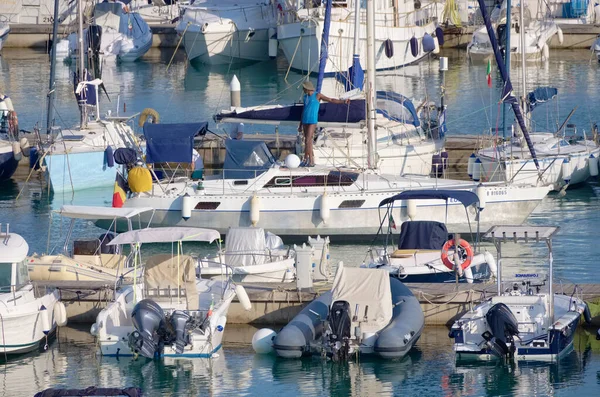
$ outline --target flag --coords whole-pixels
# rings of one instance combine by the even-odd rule
[[[390,214],[389,219],[389,227],[395,229],[396,229],[396,224],[392,215],[393,214]]]
[[[488,87],[492,87],[491,69],[491,61],[492,60],[488,59],[487,70],[487,81]]]
[[[119,172],[117,173],[114,188],[112,203],[112,207],[117,208],[121,208],[126,200],[128,188],[126,183],[124,179]]]

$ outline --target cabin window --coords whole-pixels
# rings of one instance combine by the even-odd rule
[[[365,200],[345,200],[341,202],[338,208],[360,208],[365,202]]]
[[[569,144],[566,140],[562,139],[558,142],[558,143],[552,146],[552,149],[556,149],[560,144],[560,147],[564,147],[569,146]]]
[[[12,263],[0,263],[0,292],[10,292],[12,282],[11,278],[12,270]]]
[[[243,185],[248,185],[248,181],[246,180],[236,180],[233,182],[234,186]]]
[[[289,186],[291,183],[291,178],[287,177],[283,177],[285,178],[275,178],[274,182],[276,186]]]
[[[24,260],[17,264],[17,277],[16,284],[17,286],[21,286],[25,284],[29,281],[28,270],[28,268],[26,260]]]
[[[199,210],[214,210],[218,208],[220,204],[220,202],[198,202],[194,209]]]

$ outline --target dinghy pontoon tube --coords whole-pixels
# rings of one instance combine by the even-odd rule
[[[363,354],[376,354],[385,358],[401,358],[408,352],[420,337],[424,324],[424,317],[419,303],[410,290],[397,279],[390,277],[387,271],[378,269],[348,268],[340,265],[336,274],[332,289],[319,297],[302,310],[274,339],[274,348],[279,356],[287,358],[298,358],[304,355],[324,353],[336,360],[343,360],[358,351]]]

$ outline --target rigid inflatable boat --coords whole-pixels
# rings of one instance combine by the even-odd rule
[[[298,358],[304,355],[326,355],[335,361],[344,361],[357,354],[370,354],[392,359],[403,357],[419,339],[424,326],[424,316],[419,303],[410,290],[397,279],[391,278],[387,270],[344,267],[341,263],[334,280],[332,289],[313,301],[276,335],[273,341],[273,346],[278,356],[286,358]]]

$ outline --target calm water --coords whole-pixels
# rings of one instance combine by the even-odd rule
[[[559,364],[506,366],[498,365],[455,366],[446,328],[427,329],[414,352],[402,362],[367,361],[341,366],[323,362],[319,359],[291,361],[255,356],[248,345],[254,329],[227,327],[225,349],[218,360],[176,360],[161,362],[105,359],[95,356],[92,338],[86,329],[65,328],[47,353],[20,357],[7,362],[1,375],[0,396],[25,396],[51,386],[85,387],[90,385],[109,386],[141,386],[148,395],[254,395],[266,393],[284,395],[442,395],[447,396],[519,395],[596,396],[600,389],[600,344],[584,332],[578,333],[574,352]],[[189,66],[179,55],[167,71],[171,52],[148,53],[142,62],[105,67],[103,74],[111,100],[103,102],[104,109],[123,111],[124,103],[128,114],[149,107],[156,108],[165,122],[210,120],[215,111],[228,106],[229,99],[228,84],[234,72],[242,82],[242,101],[245,106],[264,104],[275,98],[287,103],[299,99],[298,82],[302,76],[291,71],[286,79],[287,65],[282,60],[229,69]],[[587,186],[569,191],[565,199],[554,195],[547,197],[530,218],[530,223],[561,226],[561,231],[554,243],[557,278],[582,283],[600,283],[598,238],[600,185],[594,180]],[[28,170],[20,169],[13,181],[0,185],[0,223],[11,223],[11,229],[23,235],[29,242],[32,251],[43,252],[61,247],[68,222],[49,215],[63,203],[109,205],[112,190],[97,190],[72,194],[51,195],[35,177],[26,182]],[[535,111],[536,129],[554,129],[574,106],[579,106],[571,121],[587,131],[600,114],[600,70],[587,51],[554,51],[550,62],[528,67],[528,86],[553,84],[559,88],[560,100]],[[495,74],[495,89],[487,88],[485,66],[468,64],[464,51],[446,51],[451,67],[446,76],[446,102],[449,108],[448,125],[451,132],[476,134],[499,125],[497,100],[500,82]],[[46,56],[37,52],[5,49],[0,60],[0,90],[11,96],[19,115],[20,127],[30,131],[37,122],[45,121],[45,101],[49,69]],[[437,60],[431,60],[379,77],[379,85],[414,98],[438,101],[440,80]],[[61,127],[75,124],[79,118],[72,96],[69,66],[60,64],[57,73],[56,121]],[[368,245],[332,245],[331,252],[333,262],[341,261],[358,266],[365,258]],[[90,224],[77,223],[77,236],[95,236],[102,232]],[[196,253],[208,252],[215,248],[200,245],[190,247]],[[336,87],[327,81],[325,94],[338,95]],[[525,256],[539,251],[515,250],[515,254]],[[266,126],[259,131],[272,132]]]

